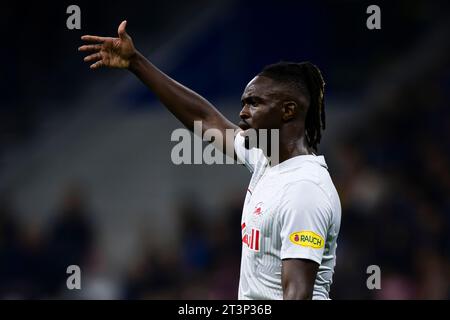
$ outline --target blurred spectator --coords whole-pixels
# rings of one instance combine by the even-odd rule
[[[79,186],[74,186],[69,187],[65,192],[61,207],[51,222],[48,237],[49,249],[49,254],[52,258],[49,265],[53,275],[51,293],[54,294],[65,287],[65,281],[67,277],[66,270],[69,265],[78,265],[82,271],[90,256],[96,239],[95,234],[95,228],[92,221],[92,216],[85,204],[86,199],[83,189]]]

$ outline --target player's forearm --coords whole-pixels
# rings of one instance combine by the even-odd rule
[[[224,117],[220,114],[218,110],[204,98],[198,94],[174,80],[161,71],[150,62],[141,54],[137,53],[134,58],[130,61],[129,70],[135,74],[160,100],[186,127],[192,130],[194,121],[200,120],[205,122],[205,127],[214,127],[211,123],[224,121]]]

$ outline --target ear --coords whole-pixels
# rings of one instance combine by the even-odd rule
[[[283,101],[282,112],[282,117],[283,121],[288,121],[294,118],[296,115],[298,111],[298,104],[294,101],[285,101],[284,103]]]

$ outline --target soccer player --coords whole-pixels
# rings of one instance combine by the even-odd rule
[[[217,109],[201,96],[172,79],[157,68],[135,49],[131,38],[126,31],[126,20],[118,26],[118,38],[85,35],[81,39],[90,43],[79,47],[80,51],[91,53],[83,59],[94,69],[105,67],[128,69],[137,76],[186,127],[192,130],[195,121],[201,121],[203,131],[213,128],[222,131],[223,142],[217,144],[223,151],[234,150],[230,156],[241,161],[253,173],[247,192],[242,215],[242,239],[243,243],[239,289],[239,299],[328,299],[336,258],[336,242],[340,226],[341,210],[339,197],[328,172],[324,157],[315,154],[325,125],[324,98],[324,81],[318,68],[309,62],[297,63],[282,62],[268,66],[248,83],[243,93],[239,127],[227,120]],[[246,141],[246,132],[255,129],[278,129],[279,151],[277,163],[272,163],[271,158],[263,149],[250,147]],[[224,133],[229,128],[237,132],[232,139]]]

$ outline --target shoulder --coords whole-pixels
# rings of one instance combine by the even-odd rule
[[[334,184],[332,180],[323,157],[318,157],[318,159],[305,161],[301,166],[285,174],[284,178],[285,182],[283,187],[284,191],[283,193],[288,197],[294,197],[298,201],[310,201],[318,199],[321,199],[331,205],[334,205],[339,198]]]
[[[331,207],[331,200],[327,192],[318,179],[305,177],[289,182],[284,186],[284,190],[280,205],[296,205],[304,207],[307,206],[323,206]]]
[[[281,223],[295,219],[307,220],[311,222],[319,223],[324,226],[329,225],[329,223],[339,223],[341,214],[341,207],[339,197],[333,184],[329,185],[320,183],[315,180],[305,178],[293,181],[285,185],[278,207],[278,218]]]

